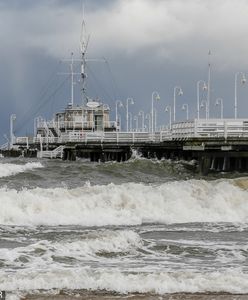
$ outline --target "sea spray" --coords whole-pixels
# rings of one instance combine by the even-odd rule
[[[29,162],[23,165],[19,164],[4,163],[0,163],[0,178],[3,177],[11,176],[16,174],[26,172],[24,171],[32,170],[37,168],[41,168],[44,166],[39,162]]]

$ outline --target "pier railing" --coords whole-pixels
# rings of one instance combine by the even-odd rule
[[[181,122],[172,124],[172,128],[171,132],[173,140],[174,139],[200,137],[212,137],[216,138],[239,137],[248,137],[248,119],[202,119],[198,120],[196,119],[194,120]]]
[[[180,122],[172,124],[171,130],[167,129],[155,133],[147,132],[131,132],[113,131],[109,132],[97,131],[82,131],[76,130],[63,133],[58,137],[50,136],[43,137],[38,135],[35,137],[16,137],[16,145],[25,145],[42,143],[43,144],[63,144],[72,142],[73,143],[106,143],[126,143],[130,144],[149,143],[155,143],[167,141],[194,138],[217,138],[238,137],[248,138],[248,119],[207,119],[209,120],[201,119],[199,120],[195,119],[195,120]]]

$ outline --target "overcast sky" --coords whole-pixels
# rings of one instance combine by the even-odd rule
[[[212,82],[210,117],[218,116],[221,108],[213,106],[217,97],[224,98],[224,115],[231,118],[234,114],[234,74],[239,71],[248,72],[248,0],[85,0],[85,15],[87,31],[90,35],[90,42],[88,50],[88,57],[104,57],[108,60],[111,70],[103,63],[90,63],[88,73],[89,80],[88,94],[101,99],[112,107],[112,119],[114,119],[114,105],[116,98],[126,102],[126,97],[134,97],[135,103],[131,109],[134,116],[142,108],[147,114],[151,109],[151,95],[154,90],[159,92],[161,99],[155,106],[158,111],[159,124],[168,124],[168,116],[164,111],[166,105],[172,105],[174,86],[178,85],[182,87],[184,94],[177,98],[177,120],[185,118],[185,113],[180,109],[183,103],[189,103],[191,119],[196,115],[196,82],[200,79],[207,80],[208,68],[208,53],[211,48]],[[70,84],[66,77],[56,73],[69,71],[68,63],[59,61],[70,56],[73,51],[75,58],[79,56],[79,45],[82,17],[82,0],[48,0],[37,1],[25,0],[0,0],[0,55],[1,59],[0,74],[0,99],[1,103],[0,128],[0,141],[4,142],[3,135],[9,132],[9,114],[16,113],[17,117],[15,129],[18,136],[32,132],[33,117],[41,115],[50,119],[53,113],[64,108],[69,101],[70,93]],[[248,99],[248,84],[244,85],[239,84],[238,91],[239,117],[248,117],[247,103]],[[76,103],[80,104],[80,84],[75,84]],[[122,108],[122,122],[125,123],[125,110]]]

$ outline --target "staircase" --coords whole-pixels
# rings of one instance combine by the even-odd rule
[[[63,154],[64,146],[60,145],[62,146],[57,147],[56,149],[52,150],[41,151],[37,152],[37,158],[51,158],[49,159],[61,158],[61,159],[63,158]]]
[[[0,146],[0,150],[8,150],[9,146],[9,143],[8,142]]]

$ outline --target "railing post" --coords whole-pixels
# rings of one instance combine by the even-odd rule
[[[119,142],[119,133],[120,132],[116,131],[116,135],[117,145]]]
[[[132,141],[134,145],[134,140],[135,136],[133,135],[136,133],[132,132]]]

